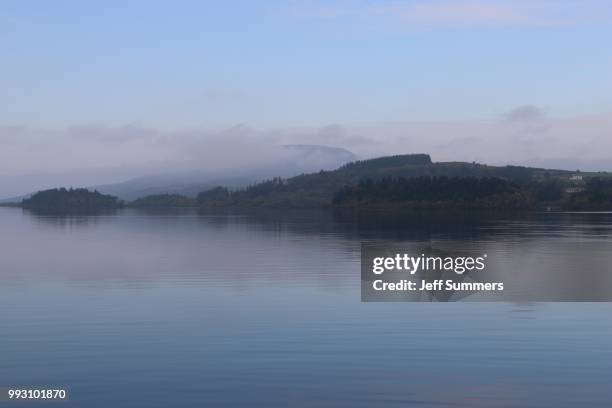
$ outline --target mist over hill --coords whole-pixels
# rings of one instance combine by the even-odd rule
[[[232,189],[243,187],[273,177],[291,177],[299,174],[316,172],[322,170],[332,170],[357,158],[353,153],[345,149],[319,145],[283,145],[281,154],[276,161],[263,164],[251,165],[222,172],[210,171],[194,171],[159,174],[135,178],[122,183],[96,186],[91,187],[105,194],[110,194],[125,200],[132,200],[150,195],[163,194],[179,194],[188,197],[194,197],[200,192],[219,185]]]
[[[305,173],[311,173],[323,170],[332,170],[357,159],[353,153],[346,149],[321,145],[298,144],[280,145],[274,157],[264,161],[245,161],[245,165],[235,164],[232,168],[220,170],[199,170],[167,172],[132,178],[123,182],[97,185],[84,185],[89,189],[112,195],[126,201],[130,201],[150,195],[163,194],[179,194],[188,197],[194,197],[200,192],[219,185],[232,189],[243,187],[273,177],[290,177]],[[61,185],[67,186],[82,187],[81,183],[73,184],[75,178],[65,177],[66,182],[60,177],[46,187],[52,188]],[[30,195],[33,191],[27,195],[0,200],[0,202],[14,202]],[[260,152],[252,151],[251,155],[255,156]],[[241,146],[237,145],[235,149],[240,150]],[[249,152],[239,152],[243,155]]]
[[[21,196],[57,186],[92,187],[120,184],[130,181],[135,187],[124,185],[113,191],[128,196],[124,188],[150,193],[178,190],[190,195],[194,192],[185,184],[199,184],[204,188],[208,182],[237,185],[276,176],[287,177],[297,174],[332,168],[355,158],[371,158],[411,152],[428,152],[438,161],[456,161],[485,163],[493,165],[515,165],[585,171],[612,171],[612,156],[610,146],[612,127],[612,114],[606,113],[563,118],[539,106],[521,106],[482,120],[339,123],[322,126],[282,127],[252,127],[247,124],[193,127],[170,129],[150,127],[142,125],[76,124],[55,129],[24,124],[0,127],[0,198]],[[327,146],[340,146],[348,151],[335,151]],[[323,152],[315,146],[325,147]]]

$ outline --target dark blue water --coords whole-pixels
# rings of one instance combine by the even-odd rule
[[[59,405],[82,407],[345,407],[612,407],[612,303],[360,303],[359,253],[362,240],[475,242],[500,259],[523,259],[528,272],[536,273],[541,259],[554,259],[559,243],[594,242],[612,247],[612,214],[540,214],[505,216],[423,216],[318,212],[223,214],[151,214],[126,211],[108,215],[63,217],[38,215],[7,208],[0,210],[0,387],[67,388],[70,400]],[[603,266],[610,265],[607,253],[597,251],[589,256]],[[13,406],[55,406],[49,403],[31,402]]]

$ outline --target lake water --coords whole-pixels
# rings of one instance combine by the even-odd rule
[[[330,211],[211,214],[180,213],[158,214],[126,210],[107,215],[62,217],[38,215],[11,208],[0,208],[0,387],[67,388],[70,400],[59,405],[83,407],[407,407],[611,407],[612,399],[612,303],[459,302],[455,303],[360,303],[360,246],[362,242],[463,242],[481,246],[507,266],[520,261],[522,273],[538,273],[556,259],[555,271],[577,274],[575,257],[567,258],[568,248],[575,243],[594,268],[612,269],[612,214],[447,215],[433,216],[374,213],[334,213]],[[56,406],[34,401],[13,406]]]

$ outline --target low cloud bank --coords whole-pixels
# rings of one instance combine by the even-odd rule
[[[314,128],[255,129],[244,124],[222,129],[191,129],[165,131],[139,126],[120,126],[93,125],[69,127],[62,129],[42,129],[25,126],[0,126],[0,198],[27,193],[37,189],[58,185],[92,185],[116,182],[141,175],[194,170],[222,174],[266,166],[292,159],[290,150],[282,146],[294,144],[311,144],[346,148],[361,158],[404,153],[429,152],[435,161],[474,161],[491,164],[517,164],[589,170],[612,170],[612,114],[606,114],[569,118],[550,118],[543,109],[527,104],[514,109],[494,120],[457,122],[417,122],[350,125],[336,125]]]

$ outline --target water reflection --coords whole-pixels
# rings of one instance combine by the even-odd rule
[[[59,217],[0,208],[0,328],[0,384],[27,386],[56,385],[68,388],[73,406],[102,407],[311,407],[374,407],[399,406],[432,407],[606,407],[612,399],[608,378],[612,368],[612,303],[538,303],[366,304],[360,302],[359,254],[361,241],[392,241],[418,245],[449,246],[466,245],[495,254],[499,269],[522,261],[525,275],[548,266],[572,271],[576,244],[595,258],[600,268],[609,267],[611,214],[423,214],[319,211],[315,212],[148,213],[128,210],[109,215]]]
[[[521,289],[533,285],[529,293],[540,293],[548,288],[558,291],[568,287],[574,288],[576,301],[587,291],[599,287],[604,298],[610,289],[609,266],[612,262],[611,250],[612,213],[527,213],[523,214],[356,211],[264,211],[200,212],[185,210],[171,212],[124,210],[111,214],[52,215],[23,212],[17,209],[1,209],[0,218],[5,232],[3,241],[4,255],[0,261],[0,279],[7,282],[31,279],[77,282],[81,284],[152,284],[157,280],[223,285],[241,285],[258,283],[355,287],[358,283],[360,243],[365,242],[399,242],[417,252],[424,246],[489,254],[488,273],[491,279],[518,279]]]

